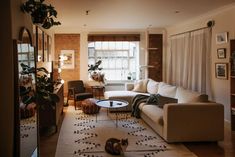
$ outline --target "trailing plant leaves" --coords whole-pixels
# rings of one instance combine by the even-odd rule
[[[42,109],[44,108],[43,105],[47,105],[49,104],[54,110],[56,104],[59,100],[59,97],[55,94],[54,93],[54,83],[52,79],[48,77],[49,72],[43,67],[39,67],[41,68],[37,68],[36,89],[37,89],[35,95],[31,96],[27,95],[30,93],[31,89],[29,86],[29,88],[23,87],[25,86],[20,86],[20,91],[21,95],[24,100],[22,101],[26,104],[28,104],[33,102],[37,102]],[[26,75],[31,75],[31,73],[35,73],[35,68],[29,67],[28,65],[22,64],[21,63],[22,71],[21,73]],[[48,103],[49,102],[51,103]]]
[[[33,96],[29,96],[27,95],[22,98],[22,102],[27,105],[33,102],[35,102],[35,97]]]
[[[27,87],[21,86],[20,87],[20,96],[23,96],[27,94],[31,91],[31,87],[25,88]]]
[[[56,23],[53,19],[53,17],[57,18],[57,12],[53,6],[51,4],[49,5],[42,3],[45,1],[43,0],[39,0],[41,1],[35,0],[27,0],[26,2],[22,4],[20,8],[21,8],[22,11],[30,14],[31,16],[32,22],[35,24],[41,24],[42,27],[46,29],[48,29],[53,26],[55,25],[59,25],[61,24],[58,20]]]

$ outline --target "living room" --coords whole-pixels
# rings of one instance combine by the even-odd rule
[[[235,5],[233,0],[228,0],[221,2],[208,1],[192,2],[153,2],[155,1],[138,2],[136,7],[133,1],[125,2],[125,5],[121,4],[116,1],[112,2],[89,2],[76,1],[62,2],[49,0],[45,2],[53,5],[58,12],[57,19],[62,24],[48,29],[42,29],[47,35],[51,37],[51,60],[57,61],[61,50],[73,50],[75,59],[74,64],[74,69],[62,69],[60,76],[64,81],[64,91],[65,101],[68,91],[67,86],[67,82],[71,80],[82,80],[89,83],[95,83],[89,80],[89,73],[87,67],[89,63],[88,50],[89,37],[100,35],[139,35],[138,43],[139,55],[139,61],[136,65],[137,69],[129,81],[126,77],[129,72],[125,72],[125,78],[121,81],[119,80],[106,80],[106,90],[124,90],[125,83],[132,83],[136,80],[150,77],[153,67],[145,67],[153,64],[148,63],[149,57],[147,54],[149,41],[148,36],[152,34],[162,34],[162,77],[159,81],[170,82],[174,75],[170,72],[175,70],[170,63],[172,58],[171,49],[172,43],[171,39],[177,34],[185,33],[206,27],[211,24],[211,38],[210,57],[208,61],[210,69],[208,80],[211,90],[207,91],[209,100],[224,105],[224,124],[226,129],[231,131],[231,93],[230,89],[232,88],[230,75],[231,71],[230,64],[231,63],[230,40],[235,38]],[[26,27],[32,36],[34,33],[34,27],[32,24],[30,16],[20,10],[22,2],[18,0],[6,1],[1,2],[1,8],[7,15],[1,15],[5,23],[1,28],[3,36],[1,38],[4,43],[1,47],[1,52],[9,52],[8,55],[2,53],[2,70],[5,74],[2,77],[1,90],[3,103],[0,108],[1,114],[1,123],[2,128],[0,133],[2,141],[1,146],[1,152],[6,156],[15,156],[14,147],[14,121],[15,117],[14,98],[14,79],[13,70],[14,68],[12,39],[19,39],[19,34],[21,27]],[[193,152],[198,156],[207,156],[208,154],[201,155],[200,152],[207,152],[204,148],[215,152],[210,156],[233,156],[234,152],[232,145],[232,140],[234,136],[230,131],[225,131],[225,138],[229,144],[228,149],[213,144],[209,145],[204,143],[191,146],[199,152]],[[224,65],[227,72],[225,77],[221,79],[217,74],[216,67],[218,63]],[[226,35],[226,42],[218,44],[217,36],[221,34]],[[225,50],[223,57],[219,59],[218,54],[219,49]],[[167,9],[162,9],[163,5],[168,5]],[[126,16],[127,12],[132,17]],[[11,70],[6,71],[6,67]],[[69,105],[73,105],[71,100]],[[185,3],[185,7],[181,4]],[[106,78],[110,75],[106,74]]]

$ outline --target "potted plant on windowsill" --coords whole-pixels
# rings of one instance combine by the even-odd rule
[[[57,16],[57,12],[53,6],[52,5],[48,5],[44,3],[44,0],[28,0],[20,6],[22,11],[27,13],[31,15],[31,17],[33,24],[37,24],[42,26],[43,28],[48,29],[55,25],[59,25],[62,24],[58,21],[54,21],[54,17],[55,19]]]

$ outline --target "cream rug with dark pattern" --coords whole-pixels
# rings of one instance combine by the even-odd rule
[[[126,151],[123,156],[128,157],[196,157],[196,155],[189,151],[184,145],[180,144],[168,144],[147,125],[140,119],[137,119],[130,116],[130,113],[118,113],[118,127],[116,127],[115,122],[115,113],[111,113],[107,114],[105,109],[101,109],[97,117],[97,123],[96,120],[96,116],[84,114],[81,110],[74,110],[75,107],[69,106],[67,111],[61,128],[56,151],[56,157],[81,157],[79,156],[88,157],[108,157],[113,155],[107,154],[104,150],[105,143],[107,139],[112,137],[120,139],[123,138],[128,138],[129,144]]]

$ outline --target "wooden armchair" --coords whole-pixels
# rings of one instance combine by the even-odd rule
[[[67,101],[67,105],[69,100],[74,100],[75,111],[77,108],[77,103],[75,102],[80,101],[87,99],[88,98],[92,98],[94,94],[86,92],[86,90],[84,86],[84,84],[82,80],[74,80],[72,81],[68,81],[68,88]]]

